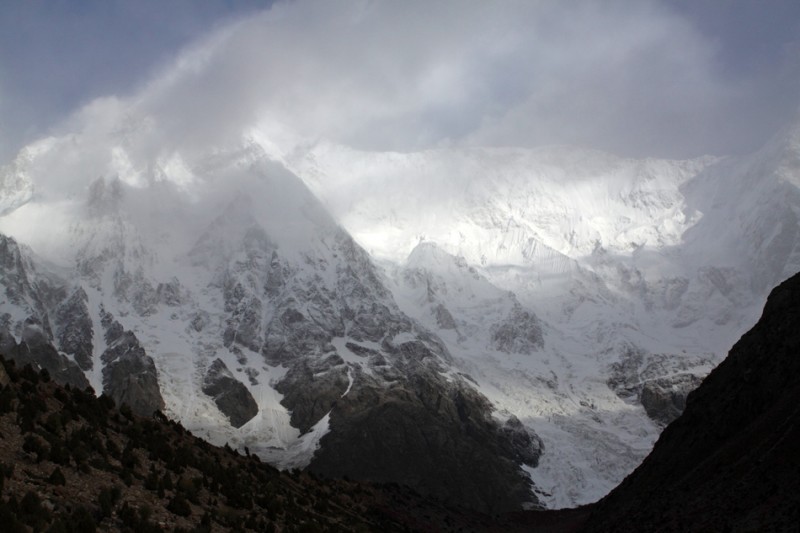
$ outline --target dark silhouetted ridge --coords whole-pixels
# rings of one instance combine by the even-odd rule
[[[587,531],[800,531],[800,275],[796,275],[772,291],[759,322],[735,344],[727,357],[688,398],[685,412],[664,430],[650,455],[621,485],[595,506],[586,523]]]

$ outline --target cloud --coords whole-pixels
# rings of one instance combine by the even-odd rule
[[[766,137],[757,129],[758,116],[780,100],[762,102],[763,85],[748,79],[732,79],[720,66],[720,44],[707,38],[684,16],[656,0],[569,1],[439,1],[301,0],[282,3],[218,27],[180,52],[136,88],[92,100],[60,124],[49,138],[31,144],[21,157],[34,184],[37,203],[3,218],[2,228],[35,244],[34,235],[46,241],[40,248],[66,247],[69,240],[40,222],[42,216],[68,218],[84,209],[86,195],[93,180],[119,178],[134,199],[149,184],[173,191],[162,200],[181,197],[184,202],[215,202],[236,188],[220,163],[241,148],[243,138],[254,137],[277,156],[322,139],[364,150],[411,151],[443,146],[573,144],[631,156],[686,157],[725,151],[736,145],[757,148]],[[791,67],[794,52],[787,48],[786,77],[799,75]]]
[[[362,149],[406,151],[446,145],[501,145],[532,146],[561,143],[605,149],[623,155],[684,157],[730,149],[736,114],[752,94],[753,86],[724,77],[718,64],[719,47],[704,37],[687,19],[658,1],[562,2],[509,1],[494,3],[473,1],[399,2],[301,0],[277,3],[269,9],[218,29],[183,52],[136,95],[128,98],[127,115],[150,119],[149,141],[142,141],[141,152],[197,151],[238,141],[243,133],[257,127],[285,152],[298,143],[323,138]]]
[[[227,21],[255,12],[266,4],[267,0],[237,0],[233,3],[208,0],[135,0],[83,0],[79,2],[24,0],[6,0],[0,3],[0,83],[5,97],[0,100],[0,134],[6,142],[0,145],[0,159],[5,160],[24,144],[46,133],[48,128],[94,98],[112,95],[122,96],[134,94],[155,66],[171,60],[178,49]]]

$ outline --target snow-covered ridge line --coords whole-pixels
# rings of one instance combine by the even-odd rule
[[[359,152],[344,147],[322,143],[304,151],[295,151],[287,163],[325,202],[351,233],[377,257],[401,262],[420,238],[436,241],[451,253],[465,257],[472,265],[517,264],[529,262],[539,253],[531,247],[533,238],[538,246],[573,259],[590,254],[598,243],[616,253],[628,253],[641,246],[661,247],[675,244],[691,221],[684,213],[680,187],[718,159],[709,156],[686,161],[620,159],[602,152],[564,147],[533,149],[484,148],[439,150],[408,154]]]

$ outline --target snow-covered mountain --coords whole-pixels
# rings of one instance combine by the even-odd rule
[[[102,142],[79,135],[47,141],[39,156],[20,159],[4,171],[7,183],[31,177],[32,196],[0,220],[2,267],[0,274],[6,296],[0,303],[0,334],[5,349],[21,363],[36,362],[57,379],[104,393],[148,416],[158,409],[213,442],[245,448],[282,467],[308,467],[317,473],[408,484],[424,492],[491,512],[537,503],[521,465],[535,466],[542,451],[539,438],[509,413],[497,413],[471,380],[457,369],[447,348],[437,336],[403,312],[367,253],[336,223],[303,183],[255,144],[244,141],[239,146],[189,158],[173,154],[165,161],[134,162],[136,131],[110,135]],[[76,181],[72,188],[46,186],[53,170]]]
[[[402,309],[441,337],[459,364],[500,411],[515,416],[542,437],[545,449],[539,467],[530,471],[544,502],[558,508],[593,501],[615,486],[646,454],[662,427],[681,412],[687,395],[756,320],[769,289],[800,269],[798,218],[800,208],[800,124],[779,134],[752,156],[681,161],[624,159],[600,152],[564,147],[535,149],[443,149],[410,154],[362,152],[322,142],[276,156],[303,178],[348,230],[384,266],[396,298]],[[518,328],[531,334],[524,347],[497,343],[498,333]]]
[[[225,146],[184,151],[156,146],[154,119],[123,112],[114,124],[33,143],[0,172],[0,280],[0,348],[22,362],[35,361],[59,379],[101,391],[145,414],[159,409],[210,441],[244,447],[283,467],[307,467],[319,473],[409,484],[424,492],[483,509],[509,509],[527,503],[561,507],[593,501],[608,492],[646,456],[664,424],[679,414],[686,396],[754,320],[770,288],[800,268],[797,215],[800,211],[800,127],[783,133],[752,157],[676,161],[623,159],[595,151],[561,147],[535,149],[444,149],[411,154],[362,152],[320,141],[283,152],[255,130]]]

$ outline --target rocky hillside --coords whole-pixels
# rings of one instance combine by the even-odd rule
[[[794,531],[800,521],[800,377],[800,275],[796,275],[772,291],[760,320],[732,349],[729,355],[688,398],[684,413],[667,427],[643,464],[606,498],[598,504],[587,521],[586,531]]]
[[[468,510],[451,508],[399,485],[375,485],[343,480],[324,480],[300,471],[282,472],[260,461],[257,456],[211,445],[161,415],[146,417],[136,416],[126,404],[118,409],[109,396],[95,397],[91,390],[55,384],[46,370],[34,371],[29,365],[21,369],[3,358],[0,365],[0,518],[5,532],[60,531],[85,533],[95,531],[329,531],[450,531],[492,529],[498,520]]]

